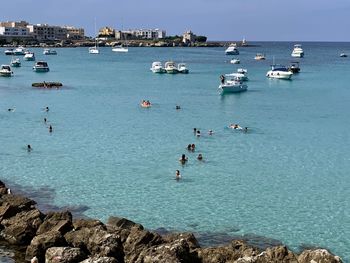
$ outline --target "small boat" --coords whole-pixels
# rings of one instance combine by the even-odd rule
[[[233,59],[229,61],[231,62],[229,63],[234,64],[240,64],[240,60],[238,59]]]
[[[128,52],[128,48],[123,46],[124,45],[119,45],[114,47],[113,46],[112,51],[115,52],[126,53]]]
[[[10,63],[12,67],[21,67],[21,63],[19,58],[12,58],[11,63]]]
[[[13,50],[13,55],[25,55],[25,53],[27,50],[23,47],[19,47]]]
[[[237,93],[241,92],[246,91],[248,87],[247,85],[242,83],[242,82],[239,78],[235,77],[224,77],[226,78],[222,79],[222,83],[219,85],[219,89],[221,93],[221,94],[230,93]]]
[[[24,56],[23,60],[24,59],[26,61],[35,61],[35,56],[33,52],[27,52]]]
[[[189,71],[185,63],[179,63],[178,66],[178,71],[179,73],[188,74],[189,72]]]
[[[9,77],[11,77],[13,73],[10,66],[8,65],[1,65],[0,70],[0,76]]]
[[[43,54],[46,55],[57,55],[57,52],[55,50],[49,49],[44,49]]]
[[[239,55],[239,52],[236,46],[236,44],[230,44],[230,46],[225,50],[225,54],[228,55]]]
[[[291,62],[289,67],[288,68],[289,71],[293,73],[299,73],[300,71],[299,62],[295,61],[296,62]]]
[[[343,53],[342,54],[341,52],[340,57],[347,57],[347,54]]]
[[[38,61],[38,63],[37,61],[33,67],[33,70],[36,72],[47,72],[49,71],[49,67],[47,63],[48,62],[42,61]]]
[[[257,53],[254,59],[257,60],[265,60],[266,59],[265,55],[261,53]]]
[[[43,81],[45,82],[32,83],[32,87],[41,88],[59,88],[63,86],[63,84],[59,82],[47,82]]]
[[[174,74],[178,73],[178,70],[176,66],[175,62],[171,61],[169,61],[165,63],[165,69],[166,73],[170,74]]]
[[[89,54],[99,54],[99,48],[98,50],[97,46],[93,46],[95,47],[90,47],[89,50]]]
[[[4,51],[5,55],[14,55],[14,51],[11,47],[10,49],[7,49]]]
[[[241,81],[247,81],[249,80],[247,75],[248,73],[247,69],[246,69],[241,68],[237,69],[237,72],[229,74],[224,75],[231,78],[233,77],[239,79]]]
[[[292,78],[293,73],[288,70],[285,66],[281,65],[272,65],[271,68],[271,70],[267,72],[266,76],[270,78],[283,79],[288,79],[288,80]]]
[[[296,44],[295,46],[294,44],[294,48],[291,55],[293,57],[297,57],[299,58],[304,57],[304,52],[301,45],[300,44]]]
[[[161,62],[157,61],[158,62],[153,62],[151,67],[150,70],[154,73],[164,73],[166,72],[164,68],[163,67]]]

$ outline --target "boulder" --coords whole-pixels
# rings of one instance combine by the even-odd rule
[[[43,222],[40,226],[37,232],[37,235],[43,234],[43,233],[51,231],[58,231],[63,235],[73,229],[72,219],[72,215],[70,212],[66,211],[64,212],[52,212],[47,214]]]
[[[110,226],[121,229],[127,229],[131,230],[131,228],[136,227],[142,230],[144,229],[142,225],[129,220],[125,218],[116,217],[114,216],[110,216],[108,220],[107,225]]]
[[[260,263],[278,262],[279,263],[298,263],[298,261],[296,255],[292,252],[288,250],[286,246],[278,246],[276,247],[268,248],[257,256],[253,258],[253,262]]]
[[[25,256],[28,261],[35,256],[37,257],[40,263],[44,262],[46,250],[51,247],[61,247],[66,246],[66,242],[64,238],[60,232],[58,231],[51,231],[34,237],[30,244],[27,248],[26,252],[26,256]]]
[[[45,257],[45,263],[76,263],[81,261],[85,259],[86,257],[82,250],[78,248],[64,247],[51,247],[46,250]]]
[[[35,208],[35,201],[32,200],[25,197],[14,195],[10,195],[6,194],[8,195],[3,195],[0,200],[0,222],[4,219],[9,218],[16,215],[18,213],[22,211],[25,211],[30,210]]]
[[[74,221],[73,219],[73,224],[74,230],[79,230],[83,228],[93,228],[97,226],[99,226],[105,229],[106,230],[105,226],[104,225],[101,221],[97,220],[89,219],[75,219]]]
[[[93,258],[89,258],[79,263],[115,263],[124,262],[122,261],[118,261],[114,258],[110,257],[91,257]]]
[[[4,195],[8,194],[8,187],[7,189],[5,185],[0,179],[0,197]]]
[[[335,256],[325,249],[317,249],[315,250],[306,250],[301,253],[298,258],[298,262],[301,263],[341,263],[342,261],[339,256]]]
[[[198,242],[193,233],[171,233],[164,236],[163,237],[164,241],[168,243],[175,242],[173,241],[180,240],[185,240],[189,247],[192,250],[200,247]]]

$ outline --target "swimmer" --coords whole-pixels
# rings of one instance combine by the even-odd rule
[[[248,132],[248,127],[245,127],[244,130],[244,132]]]
[[[209,135],[213,135],[213,130],[209,130],[208,133]]]
[[[200,130],[197,130],[196,136],[198,137],[201,136]]]
[[[191,146],[191,150],[192,152],[195,151],[195,146],[196,148],[195,144],[192,144]]]
[[[8,112],[14,112],[16,110],[13,108],[8,108]]]
[[[197,130],[195,127],[193,130],[194,134],[196,134]]]
[[[181,164],[185,164],[188,160],[188,158],[184,155],[186,154],[182,154],[181,158],[179,160]]]
[[[177,181],[181,179],[181,175],[179,170],[176,170],[176,174],[175,178]]]
[[[178,105],[176,105],[176,110],[180,110],[182,108]]]
[[[199,154],[197,158],[200,162],[201,160],[202,162],[203,158],[202,154]]]
[[[30,152],[32,151],[32,148],[30,144],[28,144],[27,147],[27,151]]]
[[[44,123],[47,123],[47,118],[44,118]]]
[[[49,111],[49,107],[47,106],[45,109],[46,113],[47,112]]]
[[[190,150],[191,152],[192,148],[191,144],[188,144],[187,149],[189,152]]]
[[[50,125],[49,128],[49,132],[52,133],[53,131],[52,125]]]

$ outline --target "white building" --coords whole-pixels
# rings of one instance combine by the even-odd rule
[[[155,29],[137,29],[135,30],[131,30],[133,36],[137,37],[135,38],[150,39],[162,39],[166,37],[166,32],[165,30]]]
[[[51,26],[47,24],[37,24],[35,25],[28,25],[27,28],[28,28],[30,33],[33,37],[39,41],[52,40],[66,40],[67,38],[67,29],[62,27],[56,26]]]
[[[183,35],[183,43],[187,43],[186,44],[195,42],[195,36],[192,31],[188,30],[190,31],[186,31]]]
[[[1,36],[14,37],[29,37],[29,32],[28,28],[14,27],[0,26],[0,34]]]

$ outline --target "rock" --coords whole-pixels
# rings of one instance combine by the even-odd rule
[[[9,218],[16,215],[18,213],[22,211],[26,211],[29,210],[34,209],[34,205],[37,204],[32,200],[22,196],[10,195],[6,194],[1,197],[0,202],[1,206],[0,207],[0,222],[4,219]]]
[[[261,256],[261,260],[257,260],[256,262],[272,262],[291,263],[298,263],[297,257],[292,252],[288,250],[286,246],[276,246],[278,247],[267,248],[263,256],[262,258]]]
[[[198,242],[193,233],[171,233],[164,236],[163,237],[164,241],[168,243],[175,242],[173,241],[180,240],[185,240],[189,247],[192,250],[200,247]]]
[[[298,258],[298,262],[301,263],[341,263],[342,261],[339,256],[335,256],[325,249],[317,249],[315,250],[306,250],[301,253]]]
[[[24,211],[16,214],[15,216],[8,219],[4,219],[1,224],[5,227],[3,231],[1,231],[1,236],[6,240],[12,244],[21,245],[28,245],[32,239],[35,235],[38,228],[42,222],[43,215],[38,209],[32,209],[34,210]]]
[[[26,253],[26,260],[30,261],[29,260],[33,257],[36,256],[38,259],[40,263],[44,262],[45,254],[46,250],[51,247],[55,247],[66,246],[66,242],[62,235],[59,231],[51,231],[34,237],[30,244],[27,248]]]
[[[66,211],[64,212],[52,212],[47,214],[43,222],[40,226],[37,232],[37,235],[43,234],[43,233],[51,231],[58,231],[63,235],[73,229],[72,219],[72,215],[70,212]]]
[[[123,218],[111,216],[112,217],[109,217],[107,224],[109,226],[115,227],[116,228],[127,229],[131,230],[131,228],[136,227],[141,230],[143,230],[144,229],[142,225],[129,220],[125,218]]]
[[[110,257],[92,257],[94,258],[89,258],[79,263],[115,263],[124,262],[122,261],[118,261],[114,258]]]
[[[5,185],[0,179],[0,197],[4,195],[8,194],[8,187],[7,189]]]
[[[101,221],[97,220],[89,219],[75,219],[77,220],[73,220],[73,224],[74,230],[79,230],[83,228],[92,228],[97,226],[101,226],[102,227],[106,230],[105,226],[104,225]]]
[[[45,257],[45,263],[74,263],[79,262],[85,259],[86,255],[82,252],[82,250],[78,248],[64,247],[51,247],[46,250]]]

